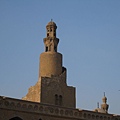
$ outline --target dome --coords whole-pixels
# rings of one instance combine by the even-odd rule
[[[56,23],[51,20],[47,25],[48,26],[52,26],[50,25],[55,26],[56,26]]]
[[[107,97],[104,96],[102,99],[103,100],[107,100]]]
[[[103,103],[106,103],[107,101],[107,97],[105,95],[105,91],[104,93],[104,97],[102,99]]]

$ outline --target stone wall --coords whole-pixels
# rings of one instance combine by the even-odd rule
[[[61,75],[54,76],[48,77],[40,77],[38,81],[35,85],[36,86],[31,86],[28,90],[28,92],[26,96],[22,98],[24,100],[36,102],[45,103],[53,105],[58,105],[65,107],[69,107],[74,108],[76,107],[76,100],[75,91],[75,87],[69,86],[67,86],[66,79],[66,68],[63,67],[62,70],[63,68]],[[58,97],[59,98],[55,98],[56,94]],[[55,99],[59,99],[57,101]],[[58,102],[58,104],[56,103],[57,102]]]
[[[44,77],[41,78],[41,103],[45,103],[53,105],[57,105],[70,108],[74,108],[76,107],[76,103],[75,88],[71,86],[67,86],[66,81],[66,72],[65,69],[61,76],[54,76],[50,78]]]
[[[120,120],[120,116],[116,116],[111,114],[107,114],[99,113],[91,111],[75,109],[62,107],[51,105],[50,105],[39,103],[27,101],[17,99],[9,98],[1,96],[0,97],[0,120],[8,120],[12,118],[17,117],[21,118],[23,120]]]

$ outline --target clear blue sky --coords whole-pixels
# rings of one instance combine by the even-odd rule
[[[28,88],[36,83],[38,79],[39,61],[39,57],[40,53],[44,52],[43,38],[46,37],[46,24],[52,19],[56,23],[58,27],[57,32],[57,36],[60,40],[58,51],[63,54],[63,64],[67,69],[67,79],[68,85],[76,87],[77,108],[91,110],[95,109],[97,106],[97,102],[102,103],[103,92],[105,92],[108,99],[108,104],[110,105],[109,112],[111,113],[120,114],[120,48],[120,0],[0,0],[0,95],[12,97],[17,98],[21,98],[26,95]]]

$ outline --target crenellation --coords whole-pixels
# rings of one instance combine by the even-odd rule
[[[110,114],[108,112],[109,105],[107,103],[107,98],[104,93],[103,102],[100,109],[99,106],[93,111],[88,110],[84,110],[76,108],[76,88],[72,86],[68,86],[67,83],[67,70],[62,64],[62,54],[58,52],[57,53],[57,48],[59,41],[59,40],[56,36],[56,31],[57,27],[55,23],[51,20],[47,25],[46,27],[47,33],[46,31],[46,36],[43,40],[45,47],[45,51],[40,55],[39,76],[37,83],[33,86],[31,86],[28,90],[28,92],[25,97],[22,98],[22,100],[18,99],[1,96],[0,97],[0,120],[120,120],[120,115],[116,115]]]
[[[15,111],[29,112],[32,113],[41,114],[42,116],[42,114],[61,117],[66,117],[79,119],[84,120],[85,118],[85,120],[89,119],[94,120],[92,119],[97,120],[120,120],[120,116],[116,116],[111,114],[100,113],[91,111],[75,109],[71,108],[59,107],[58,106],[45,104],[27,101],[17,99],[5,98],[1,96],[0,97],[0,109],[5,109]]]
[[[38,103],[27,101],[15,99],[6,98],[5,100],[3,99],[0,100],[3,101],[0,107],[0,109],[9,109],[19,111],[29,112],[33,112],[43,114],[53,115],[66,116],[73,117],[71,116],[75,116],[74,117],[78,115],[74,114],[76,115],[73,115],[73,112],[76,111],[76,113],[78,113],[75,108],[73,111],[73,109],[60,107],[59,108],[56,106]]]

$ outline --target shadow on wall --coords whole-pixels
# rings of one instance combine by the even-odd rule
[[[8,120],[24,120],[18,117],[15,117]]]
[[[8,120],[24,120],[19,117],[15,117]],[[38,119],[41,120],[43,119]]]

